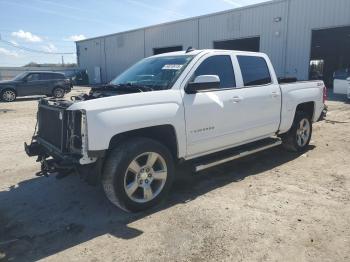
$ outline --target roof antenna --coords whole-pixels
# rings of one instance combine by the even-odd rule
[[[196,49],[192,48],[192,46],[191,46],[187,48],[186,53],[187,53],[191,52],[195,50]]]

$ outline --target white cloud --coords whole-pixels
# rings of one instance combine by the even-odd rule
[[[9,49],[1,48],[0,46],[0,54],[7,55],[5,56],[19,57],[19,54],[17,52],[8,50]]]
[[[46,52],[51,52],[49,53],[56,52],[58,50],[56,46],[54,44],[50,43],[49,44],[42,46],[42,49]]]
[[[228,4],[233,5],[239,7],[244,6],[242,4],[237,2],[238,1],[230,0],[221,0],[224,2]]]
[[[22,30],[20,30],[16,32],[12,32],[12,36],[22,39],[27,42],[40,42],[42,41],[41,37],[37,36],[38,35],[33,34],[30,32],[26,32]]]
[[[82,34],[78,35],[72,35],[64,39],[66,41],[78,41],[86,39],[86,37]]]
[[[18,43],[16,41],[12,40],[9,41],[9,42],[16,46],[18,46]]]

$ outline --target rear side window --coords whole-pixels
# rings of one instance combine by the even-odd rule
[[[49,80],[64,79],[64,76],[62,74],[46,73],[42,73],[41,76],[41,80]]]
[[[350,67],[349,69],[345,69],[339,70],[334,73],[334,79],[344,80],[348,78],[349,76],[350,78]]]
[[[250,56],[237,56],[238,60],[241,70],[244,83],[244,86],[248,86],[263,85],[268,84],[272,82],[270,73],[266,62],[264,58],[260,57]]]
[[[51,79],[50,74],[46,73],[41,73],[40,76],[40,80],[50,80]]]
[[[220,79],[220,88],[229,88],[236,87],[234,72],[232,64],[231,57],[227,55],[218,55],[216,56],[212,56],[203,61],[196,70],[193,77],[193,81],[197,76],[204,75],[218,75]]]
[[[63,79],[66,77],[62,74],[52,74],[52,79]]]

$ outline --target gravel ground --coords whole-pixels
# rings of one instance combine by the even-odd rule
[[[104,196],[101,188],[88,186],[77,175],[59,179],[52,177],[35,177],[39,167],[34,158],[27,157],[23,150],[23,141],[29,141],[34,130],[37,99],[28,98],[12,103],[0,103],[0,213],[0,261],[35,261],[41,259],[47,261],[350,261],[350,104],[345,101],[328,101],[330,111],[327,120],[314,125],[314,135],[308,152],[301,155],[286,152],[279,147],[197,174],[181,171],[181,177],[177,180],[167,201],[157,209],[139,214],[127,214],[111,205]]]

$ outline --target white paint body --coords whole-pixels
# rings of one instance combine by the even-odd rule
[[[337,94],[347,95],[347,98],[350,99],[350,78],[346,78],[348,79],[334,79],[334,93]]]
[[[199,50],[190,53],[195,56],[179,77],[171,89],[167,90],[147,92],[115,96],[80,102],[73,104],[68,110],[84,110],[87,118],[88,150],[95,151],[108,149],[110,141],[115,135],[142,128],[164,125],[172,125],[175,131],[177,140],[179,158],[190,159],[276,135],[278,133],[286,133],[291,128],[297,106],[305,102],[314,102],[315,106],[314,110],[313,121],[318,120],[324,107],[323,100],[323,91],[324,85],[322,81],[303,82],[279,85],[274,69],[269,59],[265,54],[259,53],[217,50]],[[236,81],[236,87],[222,90],[201,92],[194,94],[185,94],[185,88],[196,69],[205,58],[217,55],[231,55]],[[263,57],[268,65],[272,80],[272,84],[245,88],[244,86],[241,72],[236,55],[256,56]],[[185,52],[175,52],[170,55],[185,55]],[[206,132],[195,132],[202,129]],[[157,56],[165,56],[170,54],[163,54]]]

